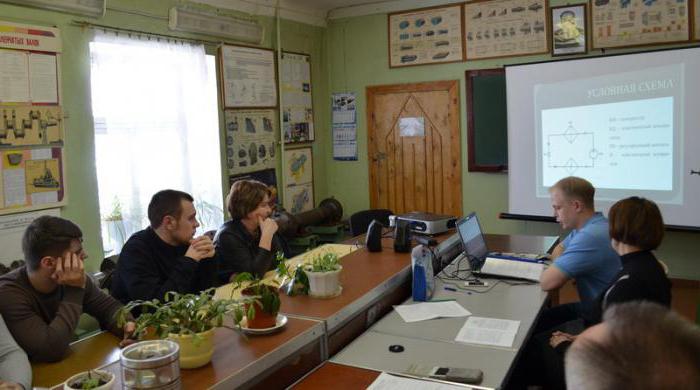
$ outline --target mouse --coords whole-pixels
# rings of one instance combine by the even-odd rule
[[[404,347],[401,345],[392,345],[388,347],[389,351],[395,353],[399,353],[404,351]]]

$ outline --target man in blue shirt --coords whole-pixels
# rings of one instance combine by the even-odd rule
[[[550,188],[551,203],[557,220],[564,229],[573,229],[570,233],[552,252],[553,264],[543,272],[540,283],[543,290],[550,291],[559,289],[570,279],[575,279],[580,302],[556,307],[554,312],[545,313],[537,329],[547,329],[561,323],[580,318],[586,319],[587,308],[610,283],[621,268],[619,257],[611,247],[608,229],[608,221],[601,213],[595,212],[593,199],[595,190],[591,183],[579,177],[565,177]]]

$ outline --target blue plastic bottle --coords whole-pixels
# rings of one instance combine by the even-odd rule
[[[412,297],[414,301],[427,301],[432,298],[434,290],[434,277],[432,265],[432,253],[423,245],[417,245],[412,252],[412,268],[413,272],[412,289]]]

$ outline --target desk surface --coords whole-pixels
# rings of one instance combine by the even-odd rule
[[[214,338],[215,348],[211,363],[197,369],[180,370],[183,388],[204,388],[215,387],[232,388],[240,386],[262,374],[286,357],[298,354],[299,350],[321,339],[324,333],[323,324],[319,322],[301,319],[289,318],[287,325],[279,332],[269,335],[244,337],[230,329],[222,328],[216,329]],[[103,333],[72,345],[72,354],[60,363],[33,365],[35,386],[51,387],[57,385],[75,373],[102,366],[90,362],[101,353],[103,357],[99,362],[106,362],[104,369],[114,372],[118,378],[114,388],[121,388],[121,378],[119,358],[118,338],[108,333]]]
[[[333,363],[331,362],[326,362],[302,380],[291,387],[294,389],[306,390],[317,389],[327,389],[342,390],[346,389],[350,390],[367,388],[378,377],[381,372]]]

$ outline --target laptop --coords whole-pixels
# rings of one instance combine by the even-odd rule
[[[529,257],[520,257],[489,252],[476,213],[474,212],[456,222],[456,227],[462,242],[464,252],[469,261],[472,274],[493,277],[503,277],[535,281],[539,282],[544,266],[543,262],[535,256]]]

